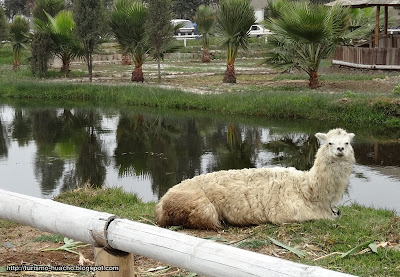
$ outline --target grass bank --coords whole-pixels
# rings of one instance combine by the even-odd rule
[[[26,99],[43,101],[50,100],[88,101],[92,103],[107,103],[112,106],[143,106],[164,109],[193,110],[221,113],[231,115],[245,115],[275,118],[323,120],[340,123],[342,122],[358,124],[383,124],[389,127],[400,127],[400,98],[395,96],[374,96],[350,93],[344,94],[329,94],[310,91],[293,91],[278,87],[267,87],[262,91],[247,91],[240,93],[201,94],[188,93],[175,89],[166,89],[149,85],[100,85],[40,82],[27,80],[20,81],[16,80],[10,81],[2,80],[0,91],[0,98],[7,99]]]
[[[186,233],[200,237],[204,237],[249,250],[280,257],[302,263],[321,266],[330,269],[360,276],[400,276],[400,218],[396,216],[394,212],[383,210],[376,210],[355,205],[351,206],[341,207],[343,216],[336,221],[322,220],[296,224],[285,224],[280,226],[269,224],[245,228],[226,226],[223,232],[191,230],[183,230]],[[63,193],[55,199],[60,202],[115,214],[122,217],[147,223],[154,222],[154,203],[143,203],[133,195],[125,193],[120,189],[79,189],[79,190]],[[363,243],[371,240],[377,245],[385,245],[385,247],[378,247],[377,253],[372,252],[369,247],[364,247],[350,255],[340,259],[340,255]],[[301,259],[292,252],[275,245],[268,237],[271,237],[285,244],[297,248],[304,255]]]

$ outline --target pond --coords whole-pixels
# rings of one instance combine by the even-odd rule
[[[321,122],[289,121],[223,117],[213,115],[141,110],[133,108],[122,110],[106,108],[80,107],[47,107],[23,104],[0,104],[0,188],[37,197],[51,198],[63,191],[82,187],[88,184],[96,186],[121,187],[126,191],[136,193],[143,201],[156,201],[172,186],[187,178],[218,170],[257,167],[292,166],[305,171],[311,167],[319,144],[314,136],[315,132],[325,132],[336,126]],[[349,131],[356,133],[354,145],[357,163],[351,176],[349,190],[342,203],[356,202],[367,206],[393,209],[400,213],[400,141],[398,135],[368,128],[345,126]]]

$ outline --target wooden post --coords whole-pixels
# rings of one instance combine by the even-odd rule
[[[95,261],[95,266],[104,269],[102,270],[97,270],[95,277],[118,277],[122,276],[127,277],[135,277],[134,270],[134,255],[129,253],[122,252],[118,253],[113,253],[101,247],[94,247]],[[118,271],[112,269],[111,267],[118,267]]]
[[[387,35],[388,33],[388,6],[385,6],[384,9],[384,34]]]
[[[376,17],[375,34],[375,48],[378,48],[379,46],[379,25],[380,9],[380,5],[377,5],[376,10]]]

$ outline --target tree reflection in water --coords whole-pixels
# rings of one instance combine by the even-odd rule
[[[275,154],[275,156],[272,160],[272,164],[276,165],[280,165],[286,167],[294,167],[300,170],[309,170],[312,166],[314,161],[315,155],[318,149],[318,142],[317,138],[313,135],[293,133],[289,133],[280,136],[276,136],[271,142],[264,144],[264,149]]]
[[[19,146],[23,146],[27,145],[32,138],[32,121],[30,116],[25,114],[25,112],[20,108],[16,108],[14,114],[14,118],[12,126],[13,126],[12,131],[12,137],[16,139],[17,139],[18,143]]]
[[[153,192],[157,195],[162,195],[173,185],[187,178],[191,178],[200,172],[200,158],[202,153],[201,138],[195,120],[181,120],[167,119],[161,116],[145,116],[141,114],[121,114],[116,133],[116,138],[117,146],[114,152],[115,158],[115,164],[118,169],[119,176],[140,176],[151,179]]]
[[[33,168],[43,195],[54,194],[57,188],[62,191],[76,188],[88,184],[100,188],[105,182],[108,172],[115,171],[118,175],[117,179],[127,179],[132,186],[138,185],[132,177],[142,178],[151,186],[151,190],[156,197],[160,197],[172,186],[184,180],[200,174],[220,170],[237,169],[268,165],[290,166],[302,170],[307,170],[312,166],[318,146],[317,138],[307,133],[294,132],[292,128],[249,126],[235,122],[227,123],[210,117],[178,116],[140,113],[133,111],[112,112],[114,120],[110,128],[112,133],[109,141],[105,139],[105,131],[103,125],[105,117],[104,112],[94,108],[77,109],[35,108],[16,108],[13,112],[13,123],[6,125],[0,119],[0,157],[7,157],[10,145],[10,134],[20,147],[28,146],[33,142],[36,147]],[[400,165],[398,151],[400,144],[393,141],[386,143],[359,143],[354,145],[357,160],[360,164]],[[120,180],[111,180],[113,185],[118,185]],[[115,147],[108,152],[106,148]],[[108,146],[104,141],[111,142]]]
[[[8,153],[7,138],[6,128],[5,127],[2,122],[1,117],[0,119],[0,158],[3,157],[7,157]]]
[[[259,131],[255,128],[244,128],[237,125],[229,124],[223,128],[218,128],[218,136],[225,136],[226,138],[225,143],[218,143],[215,148],[215,155],[217,158],[217,164],[215,165],[214,170],[220,170],[250,168],[254,168],[257,155],[257,141],[259,141]],[[224,142],[224,140],[217,140],[220,142]]]
[[[36,110],[31,112],[33,137],[36,142],[37,148],[36,159],[35,157],[34,166],[35,176],[40,184],[42,193],[45,195],[51,194],[57,186],[60,178],[62,177],[64,169],[64,161],[57,156],[55,152],[55,144],[60,135],[62,127],[62,121],[58,116],[56,110],[45,109],[47,110]]]
[[[87,183],[94,186],[102,186],[105,180],[108,158],[101,142],[98,138],[98,132],[101,132],[100,123],[102,117],[94,110],[79,111],[74,112],[68,109],[61,110],[57,109],[34,109],[25,115],[22,110],[16,110],[14,116],[12,137],[17,140],[20,146],[28,143],[31,138],[35,141],[37,148],[34,163],[34,170],[36,178],[40,184],[41,190],[44,195],[49,195],[61,184],[61,190],[71,189]]]

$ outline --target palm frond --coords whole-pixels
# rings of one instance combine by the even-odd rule
[[[117,0],[111,14],[110,25],[115,37],[119,44],[121,49],[125,53],[131,53],[135,61],[142,62],[149,51],[148,41],[145,26],[148,14],[147,8],[142,2],[134,0]]]
[[[198,9],[195,16],[195,21],[196,21],[199,34],[211,34],[216,21],[216,10],[213,8],[209,6],[201,5]]]
[[[254,10],[251,6],[249,0],[221,0],[220,5],[220,9],[217,15],[216,33],[220,35],[220,44],[228,49],[228,60],[234,61],[237,53],[237,49],[240,47],[247,49],[249,42],[249,30],[251,26],[255,21]]]
[[[295,67],[303,70],[308,73],[311,71],[317,71],[321,60],[330,56],[334,53],[337,43],[346,39],[345,34],[348,29],[351,16],[350,9],[336,5],[330,8],[320,5],[315,5],[308,2],[292,2],[282,0],[274,0],[281,4],[284,1],[284,9],[280,9],[280,16],[268,20],[265,25],[274,33],[269,36],[267,45],[268,53],[264,62],[279,68],[284,68]]]

